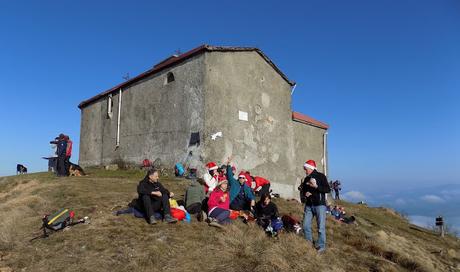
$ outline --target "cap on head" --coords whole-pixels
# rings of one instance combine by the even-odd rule
[[[214,162],[210,162],[206,164],[206,168],[208,168],[208,170],[217,170],[218,168],[217,164]]]
[[[316,168],[316,164],[314,160],[308,160],[304,165],[304,169],[308,169],[315,170]]]
[[[245,172],[241,171],[238,176],[238,178],[242,178],[246,179],[246,177]]]

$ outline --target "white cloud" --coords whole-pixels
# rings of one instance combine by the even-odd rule
[[[366,197],[365,196],[364,194],[358,191],[350,191],[344,194],[343,193],[343,198],[346,200],[354,202],[360,201],[364,201]]]
[[[423,201],[435,204],[440,203],[444,203],[445,201],[444,199],[438,196],[434,195],[425,195],[421,197],[421,201],[422,199]]]

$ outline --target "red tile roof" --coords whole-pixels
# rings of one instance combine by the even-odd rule
[[[308,116],[298,112],[292,112],[292,119],[299,122],[317,127],[322,128],[327,130],[330,127],[327,124],[314,119]]]
[[[218,46],[202,45],[178,56],[174,55],[162,61],[150,69],[141,74],[99,94],[91,98],[81,102],[78,106],[80,109],[97,100],[105,96],[140,80],[144,78],[157,73],[164,69],[181,62],[189,58],[207,51],[207,52],[216,51],[226,52],[249,51],[254,51],[258,53],[277,73],[292,86],[296,83],[287,78],[282,72],[260,49],[253,47],[226,47]]]

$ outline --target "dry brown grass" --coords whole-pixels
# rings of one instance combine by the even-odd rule
[[[237,222],[223,230],[216,229],[195,221],[190,224],[182,223],[174,225],[159,224],[154,226],[147,225],[144,221],[128,215],[116,217],[111,211],[125,206],[136,195],[135,188],[144,173],[136,171],[109,171],[93,170],[88,177],[56,178],[46,173],[4,178],[5,182],[0,183],[0,271],[7,268],[18,271],[239,271],[459,271],[460,243],[455,237],[440,238],[430,231],[421,231],[411,227],[406,220],[391,210],[371,208],[342,202],[349,212],[357,217],[357,225],[344,225],[328,219],[327,231],[328,239],[328,251],[321,256],[299,236],[285,232],[277,239],[269,239],[256,225]],[[34,235],[38,234],[42,215],[47,212],[51,212],[62,207],[74,208],[78,216],[90,216],[92,224],[76,226],[66,231],[55,233],[50,238],[28,242]],[[282,200],[275,200],[282,214],[291,214],[301,217],[302,207],[299,203]],[[163,178],[163,183],[180,197],[189,181]]]

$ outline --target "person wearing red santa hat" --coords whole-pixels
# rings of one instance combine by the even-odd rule
[[[299,188],[301,192],[301,200],[305,203],[304,214],[304,221],[303,223],[305,239],[312,242],[319,253],[324,252],[326,248],[326,194],[330,192],[329,184],[325,175],[317,171],[315,160],[307,160],[303,166],[306,174],[306,176]],[[313,242],[312,231],[311,227],[313,216],[315,217],[318,226],[318,241]]]
[[[211,193],[209,197],[208,204],[208,214],[210,218],[210,226],[220,227],[221,224],[225,225],[231,223],[230,217],[230,211],[229,207],[230,203],[230,196],[228,190],[228,182],[226,178],[220,178],[217,186]]]
[[[208,171],[203,175],[203,179],[205,183],[205,189],[206,193],[211,192],[212,192],[217,185],[218,181],[218,173],[217,171],[218,167],[216,163],[214,162],[210,162],[206,164],[206,167]]]

